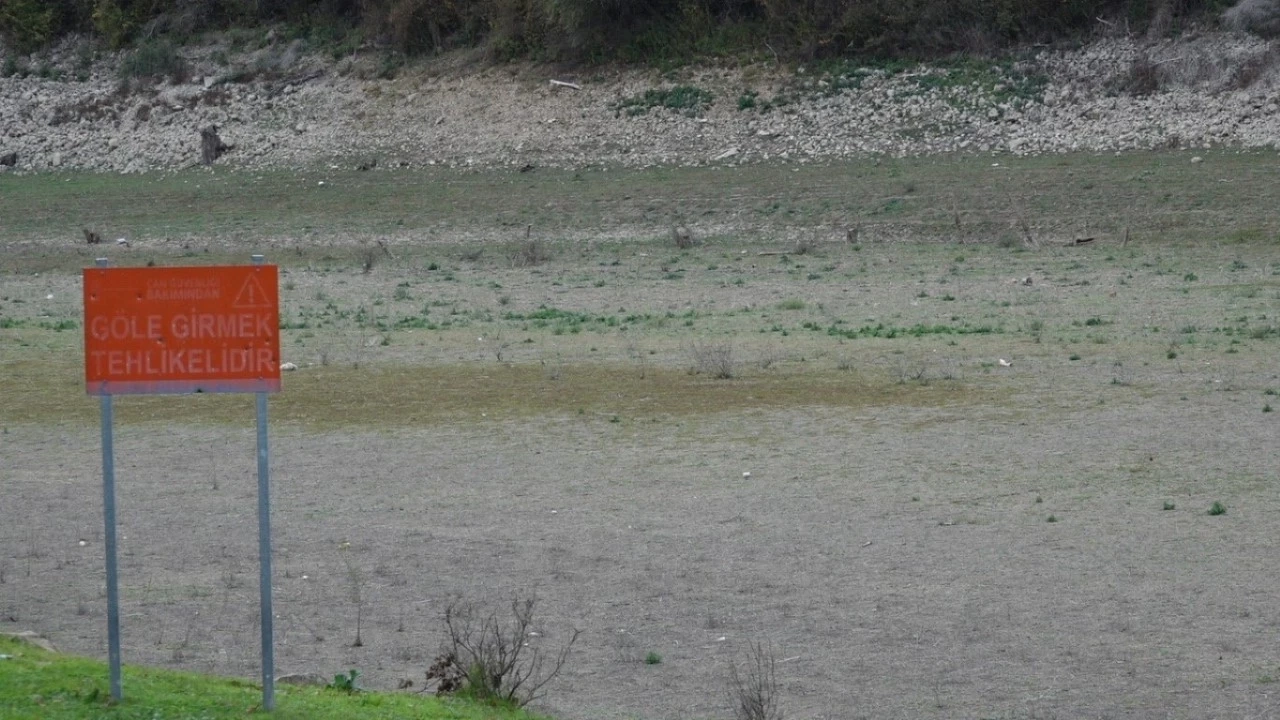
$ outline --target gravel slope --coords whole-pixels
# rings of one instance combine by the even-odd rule
[[[849,68],[835,75],[803,67],[754,66],[687,69],[664,75],[636,70],[559,71],[546,67],[487,68],[447,58],[404,69],[393,80],[376,79],[376,57],[329,62],[293,44],[269,40],[261,49],[228,60],[224,48],[209,46],[184,50],[192,74],[188,82],[121,91],[118,76],[122,54],[100,52],[91,67],[84,64],[83,40],[72,39],[47,54],[23,60],[33,72],[0,78],[0,155],[18,154],[8,173],[66,168],[130,172],[177,168],[199,163],[199,129],[214,123],[233,150],[218,162],[251,168],[377,162],[379,167],[439,164],[462,166],[705,164],[961,152],[1044,153],[1214,146],[1273,147],[1280,143],[1280,46],[1253,37],[1212,33],[1156,44],[1115,37],[1074,49],[1032,49],[1015,65],[917,68],[892,74],[872,68]],[[712,93],[712,103],[698,111],[685,113],[658,107],[636,115],[618,109],[623,100],[682,84]],[[246,67],[262,71],[250,82],[232,82]],[[574,82],[582,89],[554,85],[551,80]],[[762,106],[781,99],[787,104],[766,111]]]

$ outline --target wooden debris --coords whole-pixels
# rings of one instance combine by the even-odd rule
[[[200,131],[201,137],[201,158],[204,165],[210,165],[222,155],[231,150],[234,146],[225,144],[218,134],[216,125],[210,125]]]

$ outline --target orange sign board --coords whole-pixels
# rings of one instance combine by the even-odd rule
[[[273,265],[121,268],[88,268],[83,273],[86,389],[90,395],[256,392],[278,392],[281,388],[279,334],[278,267]]]

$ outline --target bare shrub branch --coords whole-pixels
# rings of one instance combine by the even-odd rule
[[[487,612],[473,604],[455,601],[446,608],[444,622],[448,637],[445,648],[427,673],[427,680],[438,680],[437,693],[459,692],[481,700],[523,706],[543,695],[545,686],[559,675],[580,632],[575,629],[566,644],[554,656],[545,652],[537,644],[538,634],[533,632],[536,598],[512,600],[509,618],[504,619],[496,612]]]
[[[528,239],[516,244],[509,254],[509,258],[513,268],[533,267],[542,264],[550,259],[550,252],[536,239]]]
[[[677,225],[672,227],[671,233],[673,241],[677,248],[684,249],[692,248],[696,245],[696,241],[688,227]]]
[[[736,363],[734,358],[732,342],[727,342],[714,343],[694,342],[689,345],[688,352],[691,363],[691,374],[704,374],[719,379],[732,379],[736,373]]]
[[[749,644],[742,670],[736,662],[730,665],[728,689],[729,700],[736,720],[783,720],[784,715],[779,707],[775,657],[759,642]]]

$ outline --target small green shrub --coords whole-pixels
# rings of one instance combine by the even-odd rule
[[[1162,509],[1164,511],[1171,511],[1176,509],[1176,504],[1170,501],[1164,501]]]
[[[1225,505],[1218,501],[1214,501],[1209,510],[1208,509],[1208,514],[1212,516],[1217,516],[1225,514],[1228,511]]]
[[[121,79],[166,77],[175,82],[180,81],[187,72],[186,63],[179,55],[174,45],[166,40],[158,40],[145,42],[125,57],[121,64],[120,75]]]
[[[681,85],[663,89],[649,89],[642,94],[623,99],[614,106],[616,115],[636,116],[645,114],[652,108],[663,108],[693,117],[700,115],[714,100],[714,96],[708,91],[692,86]]]
[[[359,673],[356,669],[352,669],[347,673],[339,673],[335,675],[333,681],[326,685],[327,689],[351,693],[358,692],[357,679]]]
[[[646,654],[644,661],[646,665],[656,665],[662,663],[662,658],[660,654],[653,651],[651,651]]]

